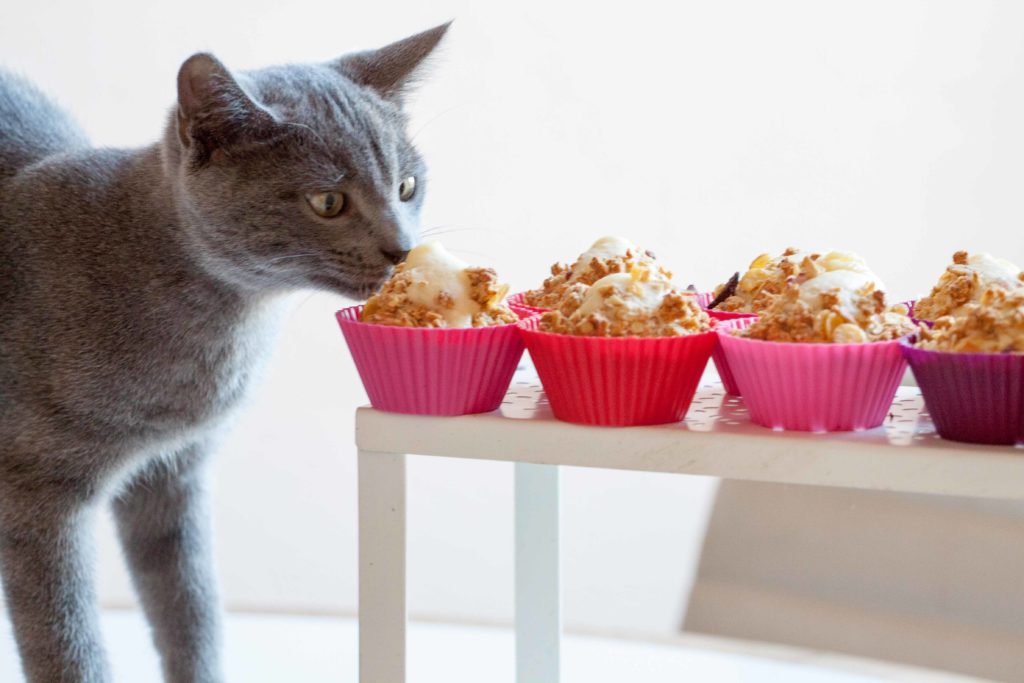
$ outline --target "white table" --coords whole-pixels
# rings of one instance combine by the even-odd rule
[[[646,683],[676,683],[686,679],[710,683],[886,683],[980,683],[975,679],[782,646],[769,645],[691,634],[681,634],[655,642],[569,633],[564,642],[566,676],[590,683],[616,683],[640,680]],[[333,683],[354,681],[357,677],[357,626],[354,618],[279,614],[230,613],[225,616],[224,660],[225,680],[249,683]],[[410,625],[410,683],[513,683],[513,633],[501,627],[414,621]],[[141,612],[105,609],[100,621],[114,682],[149,683],[161,681],[159,658]],[[0,682],[24,683],[10,625],[0,613]]]
[[[742,399],[727,397],[718,382],[703,383],[684,422],[664,426],[607,428],[573,425],[554,420],[531,365],[521,366],[500,409],[494,413],[457,417],[410,416],[360,408],[356,416],[356,438],[359,451],[359,528],[360,680],[364,683],[404,683],[406,679],[406,454],[515,462],[516,608],[516,670],[518,683],[556,683],[560,680],[561,610],[559,547],[559,466],[581,466],[709,476],[749,480],[993,498],[1024,498],[1024,448],[949,443],[938,438],[917,388],[901,387],[885,425],[874,430],[837,434],[774,432],[748,422]]]

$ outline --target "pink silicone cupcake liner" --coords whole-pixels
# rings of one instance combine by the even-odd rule
[[[752,313],[724,311],[706,308],[714,299],[714,292],[703,292],[697,294],[697,301],[699,306],[708,313],[714,313],[716,318],[720,320],[731,320],[748,318],[757,315]]]
[[[751,316],[756,314],[737,312],[720,311],[716,309],[708,309],[708,305],[714,300],[715,296],[714,292],[701,292],[696,294],[697,302],[700,307],[709,312],[713,311],[723,317],[719,319],[729,320],[727,319],[737,319]]]
[[[641,338],[634,337],[606,338],[576,336],[548,333],[537,330],[538,318],[521,321],[520,329],[537,370],[555,417],[563,421],[593,425],[616,426],[659,424],[680,421],[686,413],[716,342],[715,331],[681,337]]]
[[[719,337],[731,370],[743,393],[752,421],[768,428],[818,432],[868,429],[880,425],[888,413],[906,366],[898,341],[854,344],[828,344],[767,342],[734,336],[731,330],[723,330]]]
[[[910,340],[904,340],[901,345],[923,395],[929,413],[940,435],[950,440],[990,444],[1007,444],[1024,443],[1024,354],[969,353],[947,352],[915,348]]]
[[[712,359],[727,395],[741,396],[742,392],[727,359],[721,344],[717,344],[712,354]],[[754,314],[749,314],[722,312],[708,309],[707,314],[713,319],[719,321],[719,329],[744,329],[754,323],[759,317]]]
[[[528,305],[525,301],[526,292],[519,292],[511,295],[506,298],[506,302],[513,310],[520,309],[533,313],[542,313],[550,309],[540,308]]]
[[[525,306],[525,297],[527,293],[525,291],[511,294],[506,298],[506,302],[511,305],[514,304],[522,306]]]
[[[362,323],[359,319],[363,306],[355,306],[337,311],[336,316],[372,405],[384,411],[423,415],[458,415],[486,412],[496,409],[503,399],[522,354],[524,346],[516,324],[473,328],[414,328]]]
[[[515,312],[521,319],[540,315],[548,311],[546,309],[540,309],[528,306],[510,302],[508,302],[509,308]]]

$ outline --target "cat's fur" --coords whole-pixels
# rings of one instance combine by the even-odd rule
[[[320,288],[361,298],[377,286],[416,239],[425,166],[406,136],[401,96],[446,31],[447,24],[380,49],[317,65],[278,67],[233,75],[209,54],[194,55],[180,68],[177,103],[161,142],[139,150],[92,149],[70,118],[26,81],[0,71],[0,571],[27,678],[33,683],[104,682],[110,678],[96,624],[88,526],[98,504],[111,497],[124,550],[162,658],[165,681],[220,682],[218,606],[211,562],[203,467],[218,430],[245,391],[265,351],[283,293],[299,288]],[[322,219],[308,207],[305,193],[338,189],[346,193],[346,209],[335,218]],[[418,179],[412,200],[399,201],[399,182],[410,174]]]

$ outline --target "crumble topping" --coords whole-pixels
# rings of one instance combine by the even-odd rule
[[[1007,261],[995,258],[985,253],[970,255],[965,251],[957,251],[953,256],[953,261],[943,273],[929,295],[919,300],[915,306],[915,318],[936,321],[942,317],[952,315],[957,316],[963,313],[966,305],[979,302],[988,288],[994,285],[1009,290],[1024,286],[1024,275],[1017,266]]]
[[[748,269],[742,276],[738,273],[715,289],[715,297],[709,308],[730,312],[759,313],[768,309],[776,298],[785,291],[788,284],[793,283],[799,284],[817,277],[826,272],[839,271],[848,271],[861,274],[868,280],[874,282],[876,289],[883,290],[884,286],[879,279],[868,267],[862,258],[850,252],[833,251],[822,254],[803,252],[790,246],[779,256],[773,257],[769,254],[761,254],[752,261]]]
[[[557,263],[551,266],[551,274],[544,282],[541,288],[526,292],[524,302],[530,306],[547,309],[559,309],[565,300],[580,296],[581,292],[606,276],[617,273],[628,273],[635,267],[641,267],[651,271],[659,277],[670,281],[672,274],[658,265],[652,252],[642,251],[626,239],[615,237],[605,237],[598,240],[571,265]]]
[[[957,316],[944,316],[937,319],[931,329],[922,327],[917,345],[921,348],[942,351],[1000,353],[1024,353],[1024,288],[1005,289],[997,285],[988,288],[981,295],[979,301],[963,304]]]
[[[396,326],[449,328],[460,327],[476,327],[514,323],[519,317],[503,302],[509,286],[499,283],[495,271],[490,268],[470,267],[450,254],[437,242],[428,242],[413,249],[405,261],[397,266],[392,276],[365,304],[361,318],[363,322]]]
[[[739,334],[749,338],[770,341],[816,343],[853,343],[894,340],[916,330],[911,319],[904,313],[886,306],[884,292],[875,288],[873,282],[864,282],[853,290],[839,286],[830,286],[842,278],[828,277],[809,287],[802,287],[794,282],[787,283],[780,295],[776,296],[758,320]]]
[[[539,328],[543,331],[572,335],[610,337],[670,337],[705,332],[711,329],[711,319],[699,307],[694,296],[680,291],[669,282],[646,268],[634,267],[630,272],[607,275],[581,293],[579,289],[573,290],[558,309],[542,314]]]

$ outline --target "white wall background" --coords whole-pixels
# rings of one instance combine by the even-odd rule
[[[595,3],[525,0],[501,5],[457,0],[370,2],[145,2],[83,0],[22,3],[5,0],[0,27],[0,63],[29,75],[72,109],[99,145],[142,145],[156,139],[173,96],[179,62],[196,50],[212,50],[233,68],[320,59],[390,41],[453,17],[457,18],[437,69],[416,102],[413,128],[433,173],[423,225],[452,227],[445,241],[469,260],[493,266],[519,290],[539,282],[552,260],[570,259],[601,233],[620,233],[657,252],[683,282],[711,286],[761,252],[793,246],[852,249],[864,255],[899,299],[927,290],[955,249],[989,250],[1024,264],[1020,191],[1024,175],[1024,4],[988,2],[657,2]],[[345,301],[321,294],[299,297],[270,372],[217,462],[218,547],[225,597],[236,608],[350,613],[355,607],[355,490],[352,409],[366,400],[331,315]],[[565,475],[567,618],[571,625],[654,631],[676,627],[714,488],[711,480],[572,470]],[[511,613],[511,471],[504,465],[431,460],[410,466],[413,612],[487,620],[507,620]],[[132,599],[108,528],[100,535],[102,599],[115,605]]]

